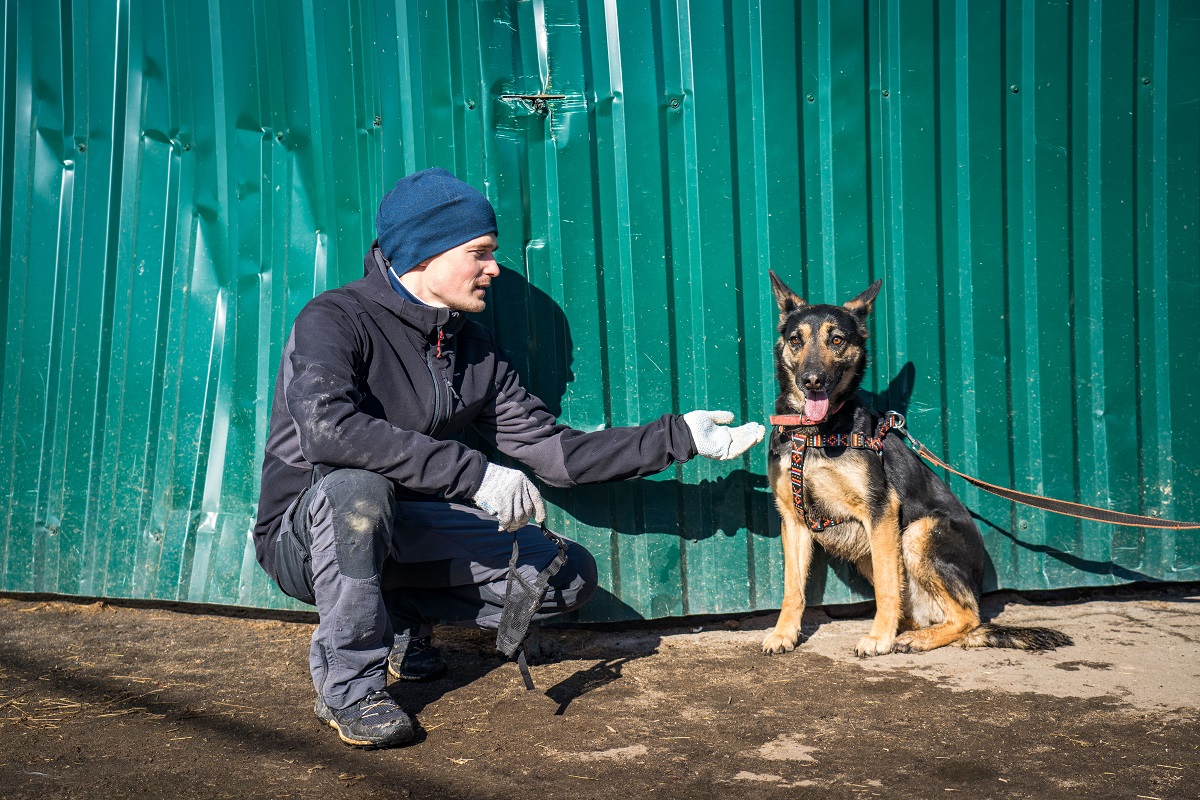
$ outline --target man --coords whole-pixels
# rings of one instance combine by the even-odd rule
[[[528,522],[546,517],[539,490],[523,472],[493,463],[457,439],[469,425],[500,452],[517,459],[548,484],[563,487],[649,475],[699,454],[725,459],[736,457],[763,438],[764,428],[756,422],[730,429],[731,413],[700,411],[663,417],[647,425],[585,433],[558,424],[539,399],[528,393],[489,330],[463,314],[484,310],[486,290],[500,272],[494,257],[497,227],[493,208],[481,193],[441,169],[431,169],[405,177],[382,199],[376,220],[378,236],[366,258],[364,278],[317,296],[298,314],[283,354],[275,388],[255,539],[258,561],[286,594],[316,606],[320,618],[309,649],[317,716],[349,744],[374,748],[402,744],[413,738],[412,721],[385,690],[388,674],[416,681],[441,675],[445,664],[429,639],[433,620],[496,628],[503,606],[513,533],[519,538],[521,578],[531,579],[552,561],[558,550]],[[578,608],[596,590],[596,564],[584,547],[570,542],[566,567],[553,577],[536,620]]]

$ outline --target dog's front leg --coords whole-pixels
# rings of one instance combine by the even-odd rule
[[[886,654],[892,651],[900,622],[902,606],[903,568],[901,549],[901,535],[899,523],[899,498],[894,490],[889,492],[886,508],[879,518],[874,520],[868,531],[870,541],[873,583],[876,602],[876,613],[872,627],[868,635],[859,641],[854,652],[861,657]]]
[[[784,594],[782,606],[776,626],[771,633],[767,635],[762,644],[763,652],[769,654],[781,653],[793,650],[799,642],[802,618],[806,603],[805,592],[813,545],[811,533],[808,528],[793,510],[781,510],[783,551],[784,555]]]

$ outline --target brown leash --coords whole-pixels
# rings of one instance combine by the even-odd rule
[[[1011,501],[1065,516],[1117,525],[1163,529],[1181,530],[1200,529],[1200,523],[1188,522],[1123,513],[1023,492],[990,484],[955,469],[938,458],[902,425],[896,427],[915,447],[915,452],[927,461],[956,475],[982,490]]]
[[[895,420],[890,429],[901,434],[912,443],[917,454],[931,464],[955,474],[980,489],[1010,501],[1066,516],[1116,525],[1161,529],[1180,530],[1200,529],[1200,523],[1188,522],[1123,513],[1023,492],[991,484],[957,470],[937,457],[907,430],[903,416],[895,412],[887,412],[883,418]],[[781,417],[771,417],[771,423],[785,427],[801,424],[798,419]]]

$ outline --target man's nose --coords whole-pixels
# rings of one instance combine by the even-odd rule
[[[494,257],[491,257],[485,261],[483,272],[487,275],[492,278],[498,277],[500,273],[500,269],[498,263]]]

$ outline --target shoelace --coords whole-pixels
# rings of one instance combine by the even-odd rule
[[[389,712],[400,709],[385,692],[368,695],[361,706],[362,718],[365,719],[370,715],[379,716],[387,716]]]
[[[406,648],[406,655],[415,655],[432,648],[432,642],[430,637],[422,637],[420,638],[414,638],[410,640]]]

